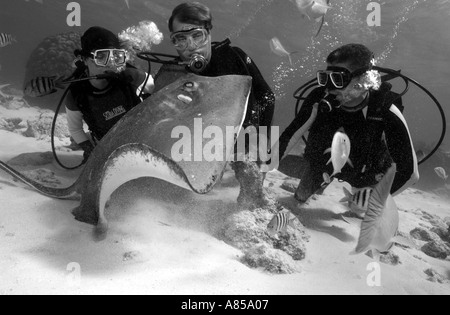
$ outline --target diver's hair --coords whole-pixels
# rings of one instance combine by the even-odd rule
[[[327,59],[327,63],[331,64],[342,63],[346,64],[354,71],[361,69],[369,69],[373,66],[372,62],[374,58],[374,53],[369,49],[365,46],[360,44],[349,44],[341,47],[337,49],[330,54]]]
[[[187,23],[197,25],[203,27],[209,31],[213,29],[212,20],[212,15],[210,9],[206,6],[198,2],[187,2],[179,5],[173,10],[172,15],[168,22],[170,32],[173,32],[173,24],[175,19],[182,23]]]
[[[123,48],[123,46],[119,39],[117,35],[110,31],[106,29],[101,27],[96,26],[88,29],[81,38],[81,43],[82,49],[76,49],[74,53],[78,58],[78,56],[89,57],[91,52],[100,49],[108,49],[112,48],[119,49]]]

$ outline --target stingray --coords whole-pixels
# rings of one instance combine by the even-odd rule
[[[227,162],[234,151],[235,137],[227,137],[221,147],[224,159],[219,161],[192,161],[185,159],[176,163],[172,158],[172,151],[179,138],[172,137],[175,129],[182,126],[194,136],[199,133],[193,128],[198,126],[198,118],[202,119],[203,127],[215,126],[225,131],[227,127],[233,127],[238,131],[242,126],[245,117],[251,86],[251,78],[244,76],[225,76],[213,78],[187,74],[154,94],[125,115],[97,145],[78,180],[69,188],[57,189],[44,186],[28,178],[1,161],[0,168],[17,179],[46,196],[59,199],[81,199],[80,205],[72,212],[77,220],[96,226],[94,235],[99,239],[105,239],[108,227],[105,211],[106,204],[114,191],[127,182],[144,177],[158,178],[199,194],[207,194],[220,181],[224,173]],[[200,144],[206,145],[211,140],[202,138]]]

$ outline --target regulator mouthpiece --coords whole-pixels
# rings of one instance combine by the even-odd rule
[[[336,100],[336,95],[329,94],[327,91],[325,95],[323,98],[319,103],[319,109],[323,112],[328,113],[334,110],[335,109],[340,108],[340,102]]]
[[[208,62],[206,58],[201,55],[197,54],[196,54],[194,55],[193,55],[188,65],[189,70],[195,73],[199,73],[203,72],[206,68],[208,64]]]

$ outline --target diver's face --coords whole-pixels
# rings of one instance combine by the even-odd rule
[[[211,60],[212,51],[211,42],[211,35],[210,31],[207,31],[207,35],[206,42],[202,45],[198,47],[193,43],[192,39],[188,39],[189,43],[185,49],[177,49],[176,47],[178,53],[180,57],[183,61],[190,61],[193,55],[197,54],[202,56],[209,61]],[[179,32],[191,30],[202,27],[193,24],[183,23],[175,19],[173,23],[173,34]]]
[[[85,61],[85,65],[88,67],[90,76],[94,76],[104,74],[108,72],[112,72],[116,73],[120,72],[122,67],[118,67],[114,64],[113,60],[109,60],[108,64],[105,66],[101,66],[97,65],[93,59],[94,58],[88,57],[83,61]]]
[[[346,88],[342,89],[328,89],[328,92],[333,95],[336,95],[336,100],[340,102],[343,106],[351,108],[359,106],[363,102],[367,96],[368,91],[364,89],[363,85],[361,84],[362,80],[362,76],[358,76],[353,78]],[[332,64],[328,64],[329,67],[338,67],[347,69],[351,73],[354,71],[348,64],[344,63],[334,63]]]

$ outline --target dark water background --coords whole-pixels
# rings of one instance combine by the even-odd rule
[[[332,9],[328,13],[325,25],[320,35],[314,38],[320,23],[303,18],[293,2],[286,0],[202,0],[212,10],[214,21],[213,39],[218,41],[229,37],[235,45],[245,50],[255,61],[277,95],[277,106],[275,122],[283,130],[293,118],[295,104],[292,94],[301,85],[310,79],[318,69],[323,68],[326,56],[339,45],[355,42],[366,44],[374,51],[381,66],[403,70],[403,73],[419,81],[433,93],[443,105],[448,116],[450,112],[448,101],[450,97],[450,0],[396,0],[374,1],[381,4],[381,27],[369,27],[367,23],[367,5],[373,1],[349,0],[331,0]],[[154,51],[175,54],[169,42],[167,23],[173,8],[183,1],[175,0],[129,0],[130,8],[121,0],[86,0],[78,1],[82,8],[81,27],[70,27],[66,24],[68,0],[43,0],[43,4],[30,0],[0,0],[0,32],[14,34],[19,43],[0,49],[0,84],[10,83],[18,88],[22,87],[25,74],[25,66],[31,53],[45,37],[69,31],[83,32],[91,26],[100,25],[117,33],[143,20],[151,20],[157,24],[165,39],[159,46],[154,46]],[[442,129],[440,116],[432,101],[418,89],[413,87],[403,100],[407,107],[405,112],[417,149],[436,144]],[[270,51],[269,40],[277,36],[288,50],[301,52],[293,56],[292,67],[287,58],[281,58]],[[447,152],[450,148],[450,143],[448,138],[443,147]],[[395,86],[401,91],[401,82]]]

